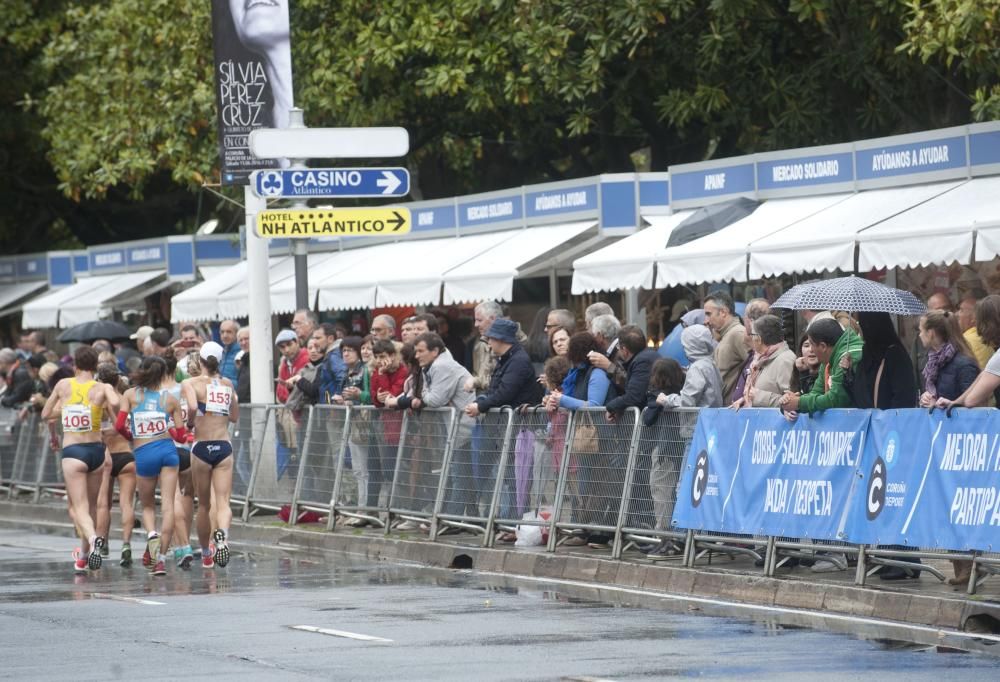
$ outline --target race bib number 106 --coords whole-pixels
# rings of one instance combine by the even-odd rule
[[[63,431],[67,433],[77,433],[88,432],[92,430],[92,420],[90,406],[79,404],[73,404],[71,405],[65,405],[62,410],[62,421]]]

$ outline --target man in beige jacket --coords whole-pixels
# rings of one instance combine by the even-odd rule
[[[748,353],[748,348],[744,342],[745,330],[734,312],[735,308],[732,298],[726,292],[715,292],[706,298],[704,305],[706,324],[720,341],[714,352],[714,361],[723,379],[723,392],[724,402],[728,403],[731,394],[738,381],[740,372]]]

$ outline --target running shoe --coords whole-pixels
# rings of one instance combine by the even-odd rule
[[[210,545],[207,551],[203,548],[202,555],[202,567],[205,569],[210,569],[214,568],[215,564],[213,557],[213,553],[211,545]]]
[[[212,538],[214,542],[214,560],[220,567],[224,567],[229,563],[230,557],[230,551],[227,544],[225,535],[221,529],[216,529],[213,533]]]
[[[156,535],[148,539],[146,549],[143,556],[143,562],[146,567],[152,570],[154,567],[154,559],[159,553],[161,541],[159,536]]]
[[[86,574],[88,567],[88,563],[87,559],[82,557],[82,553],[80,548],[75,548],[72,554],[74,562],[74,572],[77,574]]]
[[[166,576],[165,562],[162,560],[158,560],[152,570],[152,575],[157,576]]]
[[[103,551],[106,545],[104,538],[100,537],[95,537],[92,548],[87,558],[87,565],[92,570],[96,570],[100,569],[103,561]]]
[[[106,538],[100,538],[104,541],[100,551],[102,558],[108,558],[110,554],[108,543]]]
[[[193,553],[190,547],[185,547],[183,548],[178,548],[174,550],[174,555],[177,566],[182,569],[187,570],[189,569],[194,559]]]
[[[131,567],[132,563],[132,554],[130,544],[126,543],[123,545],[121,553],[120,566],[124,568]]]

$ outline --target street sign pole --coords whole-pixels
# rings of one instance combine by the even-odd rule
[[[311,310],[308,292],[308,240],[292,240],[292,249],[294,260],[296,308],[300,310],[305,309]],[[300,108],[294,107],[290,111],[289,129],[306,129],[304,122],[304,111]],[[292,169],[302,169],[307,168],[303,158],[290,159]],[[303,199],[292,202],[292,208],[307,208],[307,204]]]
[[[257,196],[249,186],[245,186],[244,191],[246,230],[246,250],[248,270],[247,284],[249,301],[250,359],[251,402],[257,404],[269,404],[274,401],[272,362],[273,357],[269,271],[269,242],[259,238],[254,234],[258,213],[266,210],[266,200]]]

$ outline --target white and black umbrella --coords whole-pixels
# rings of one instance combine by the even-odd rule
[[[861,277],[850,276],[840,278],[812,281],[795,286],[781,296],[771,307],[795,310],[834,310],[850,312],[883,312],[891,314],[909,316],[923,315],[926,311],[926,305],[910,292],[890,287]]]

